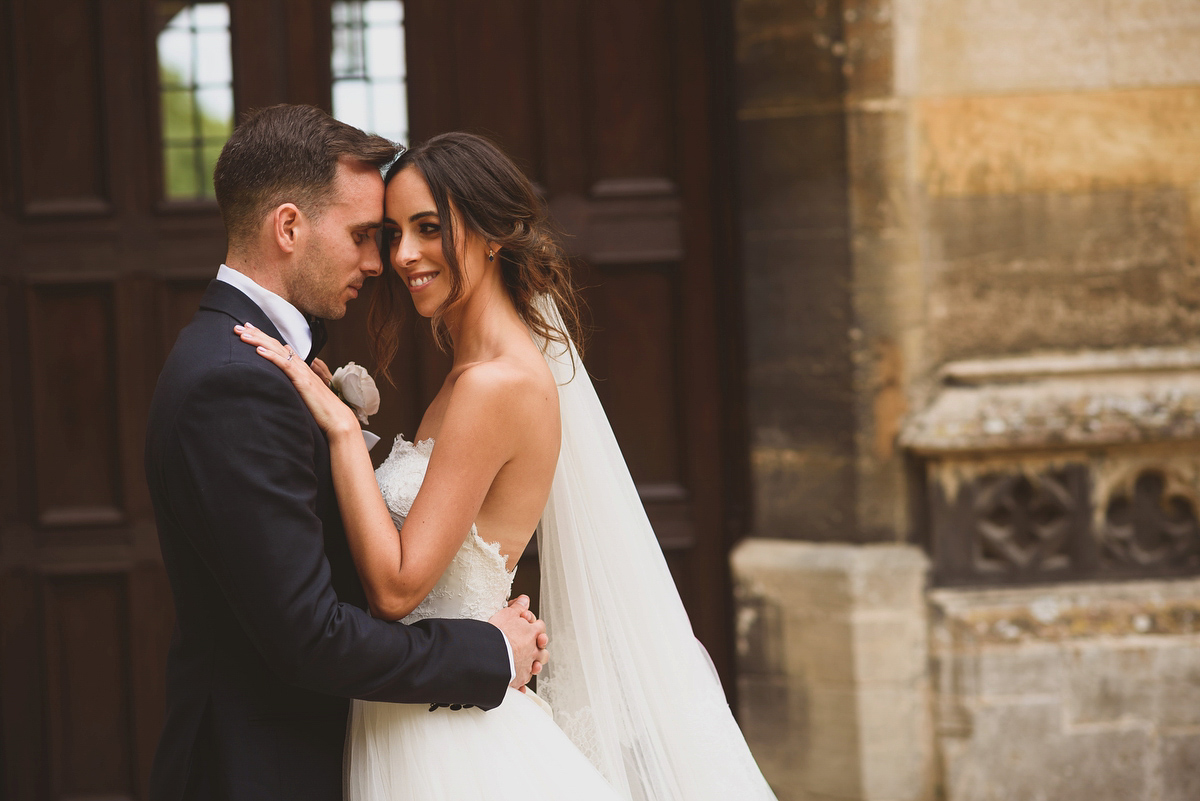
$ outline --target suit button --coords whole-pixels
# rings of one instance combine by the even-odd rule
[[[450,707],[451,710],[456,711],[460,710],[464,707],[463,706],[462,704],[451,704]]]

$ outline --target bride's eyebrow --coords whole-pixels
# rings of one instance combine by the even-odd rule
[[[414,222],[421,218],[428,216],[436,216],[438,212],[434,211],[421,211],[410,216],[410,222]]]

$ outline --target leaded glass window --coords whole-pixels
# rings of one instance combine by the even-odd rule
[[[338,119],[394,141],[406,142],[408,133],[403,5],[399,0],[350,0],[334,2],[332,6],[333,45],[332,53],[333,114]]]
[[[162,141],[163,195],[167,200],[201,200],[213,197],[212,172],[218,155],[233,128],[233,93],[229,5],[222,2],[184,2],[162,0],[157,4],[158,22],[157,47],[159,78]]]

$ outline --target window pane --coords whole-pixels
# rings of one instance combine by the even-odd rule
[[[343,80],[335,83],[333,89],[333,99],[334,113],[337,118],[352,125],[368,130],[373,129],[373,121],[371,117],[371,107],[368,91],[368,83],[364,80]]]
[[[365,130],[402,142],[407,139],[407,108],[403,19],[403,3],[398,0],[337,0],[332,7],[333,37],[332,67],[333,83],[333,112],[335,117]]]
[[[205,197],[215,198],[215,192],[211,178],[214,171],[217,159],[224,145],[226,137],[206,143],[202,149],[200,168],[203,174],[208,177],[200,187]]]
[[[163,144],[168,146],[183,143],[189,143],[193,140],[196,127],[195,112],[192,93],[189,89],[179,90],[163,91],[161,95],[162,125]]]
[[[199,86],[208,87],[217,86],[228,87],[232,85],[232,65],[229,55],[231,51],[229,33],[227,29],[201,31],[196,35],[197,59],[196,82]]]
[[[193,82],[192,71],[191,36],[187,30],[170,28],[160,33],[157,44],[158,48],[160,79],[162,86],[187,86]]]
[[[382,27],[401,28],[403,13],[402,3],[388,0],[369,0],[363,4],[363,18],[369,25]]]
[[[398,141],[403,132],[407,130],[406,98],[403,84],[397,81],[387,83],[372,84],[369,102],[374,112],[373,121],[376,131],[383,135]]]
[[[367,72],[375,80],[400,78],[404,74],[403,55],[401,40],[402,34],[398,27],[371,27],[366,30],[366,54]]]
[[[233,119],[232,94],[228,89],[223,87],[214,89],[198,89],[196,94],[199,117],[199,134],[207,139],[218,138],[223,142],[232,132]]]
[[[233,117],[232,69],[228,5],[224,3],[159,0],[157,6],[159,30],[156,41],[160,76],[160,98],[163,159],[163,197],[172,200],[202,199],[212,197],[212,169],[216,155],[232,131]]]
[[[165,193],[167,197],[180,198],[197,198],[203,190],[202,185],[197,184],[196,150],[192,147],[177,147],[169,146],[164,149],[164,171]]]
[[[228,6],[224,3],[203,2],[194,4],[195,27],[205,29],[228,30],[230,23]]]

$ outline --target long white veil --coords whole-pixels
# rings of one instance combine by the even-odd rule
[[[598,397],[573,345],[539,341],[559,388],[562,428],[561,451],[550,497],[538,530],[541,576],[541,613],[551,637],[552,658],[538,679],[538,694],[552,706],[556,722],[620,792],[634,801],[775,799],[732,716],[712,663],[695,636],[664,558]],[[545,298],[540,306],[548,321],[565,331],[555,305]]]

